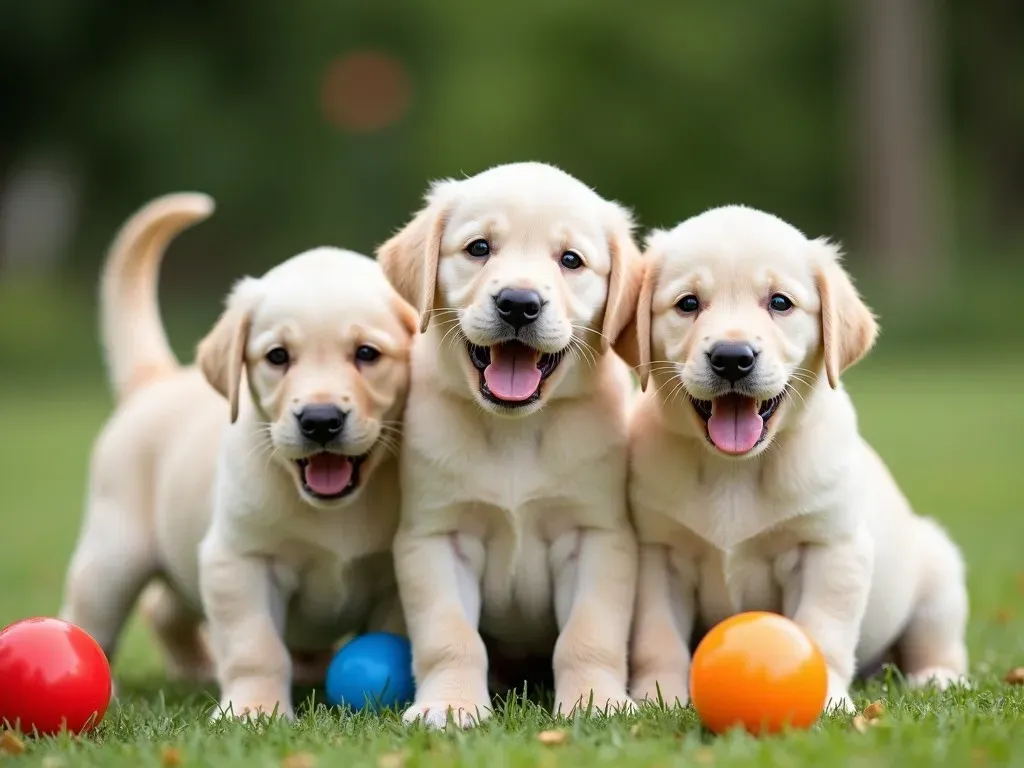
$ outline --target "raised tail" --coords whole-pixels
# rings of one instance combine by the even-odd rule
[[[122,227],[112,245],[104,269],[100,285],[101,336],[111,381],[117,400],[121,401],[143,384],[178,369],[180,365],[169,344],[159,313],[157,291],[160,262],[168,245],[183,230],[209,217],[214,210],[214,201],[209,196],[199,193],[175,193],[156,198],[137,211]]]

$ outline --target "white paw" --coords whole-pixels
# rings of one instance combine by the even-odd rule
[[[954,686],[970,688],[970,684],[966,676],[943,667],[929,667],[907,676],[908,685],[916,688],[933,686],[942,691]]]
[[[632,682],[629,687],[633,700],[639,702],[644,702],[656,705],[660,704],[667,708],[686,707],[689,702],[689,695],[686,677],[679,675],[672,676],[662,676],[657,679],[651,678],[640,678]]]
[[[403,713],[403,721],[410,725],[420,719],[429,728],[445,729],[449,722],[454,724],[463,729],[473,727],[489,717],[490,710],[468,701],[453,700],[451,701],[417,702]]]
[[[827,714],[831,712],[838,713],[853,713],[855,709],[849,694],[847,686],[841,679],[830,670],[828,674],[828,685],[824,710]]]
[[[597,716],[632,713],[637,710],[636,704],[623,689],[613,691],[593,691],[593,696],[589,690],[584,694],[569,695],[565,696],[556,695],[555,713],[569,717],[587,714]]]
[[[215,711],[211,714],[211,719],[215,721],[230,717],[244,720],[257,719],[261,716],[271,716],[275,715],[279,718],[286,720],[294,720],[294,712],[290,704],[282,702],[262,701],[249,701],[228,697],[224,697]]]

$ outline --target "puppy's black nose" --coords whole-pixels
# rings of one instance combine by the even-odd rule
[[[718,375],[731,383],[735,383],[750,374],[755,365],[756,354],[751,345],[744,342],[721,342],[714,345],[708,353],[711,368]]]
[[[499,316],[507,323],[517,330],[535,321],[540,315],[543,303],[540,295],[537,291],[526,289],[503,288],[494,298]]]
[[[304,407],[297,416],[301,432],[306,438],[323,446],[339,435],[344,427],[346,414],[334,405],[315,404]]]

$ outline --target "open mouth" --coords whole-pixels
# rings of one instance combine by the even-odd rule
[[[762,442],[767,431],[768,424],[784,397],[784,393],[763,401],[737,393],[729,393],[709,401],[690,398],[693,407],[706,424],[708,440],[723,453],[734,455],[745,454]]]
[[[519,408],[539,400],[542,383],[556,370],[564,355],[564,351],[553,353],[543,353],[518,341],[513,340],[487,347],[467,344],[468,354],[480,377],[480,391],[484,398],[491,402],[509,408]]]
[[[360,467],[369,454],[353,457],[325,452],[321,452],[296,461],[299,471],[303,489],[312,497],[323,500],[333,500],[342,498],[352,493],[359,487]]]

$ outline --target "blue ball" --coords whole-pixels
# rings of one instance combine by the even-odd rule
[[[340,648],[329,665],[326,676],[326,698],[331,705],[346,705],[356,710],[390,708],[410,704],[414,697],[414,680],[412,670],[411,645],[406,638],[391,633],[377,632],[358,636]]]

